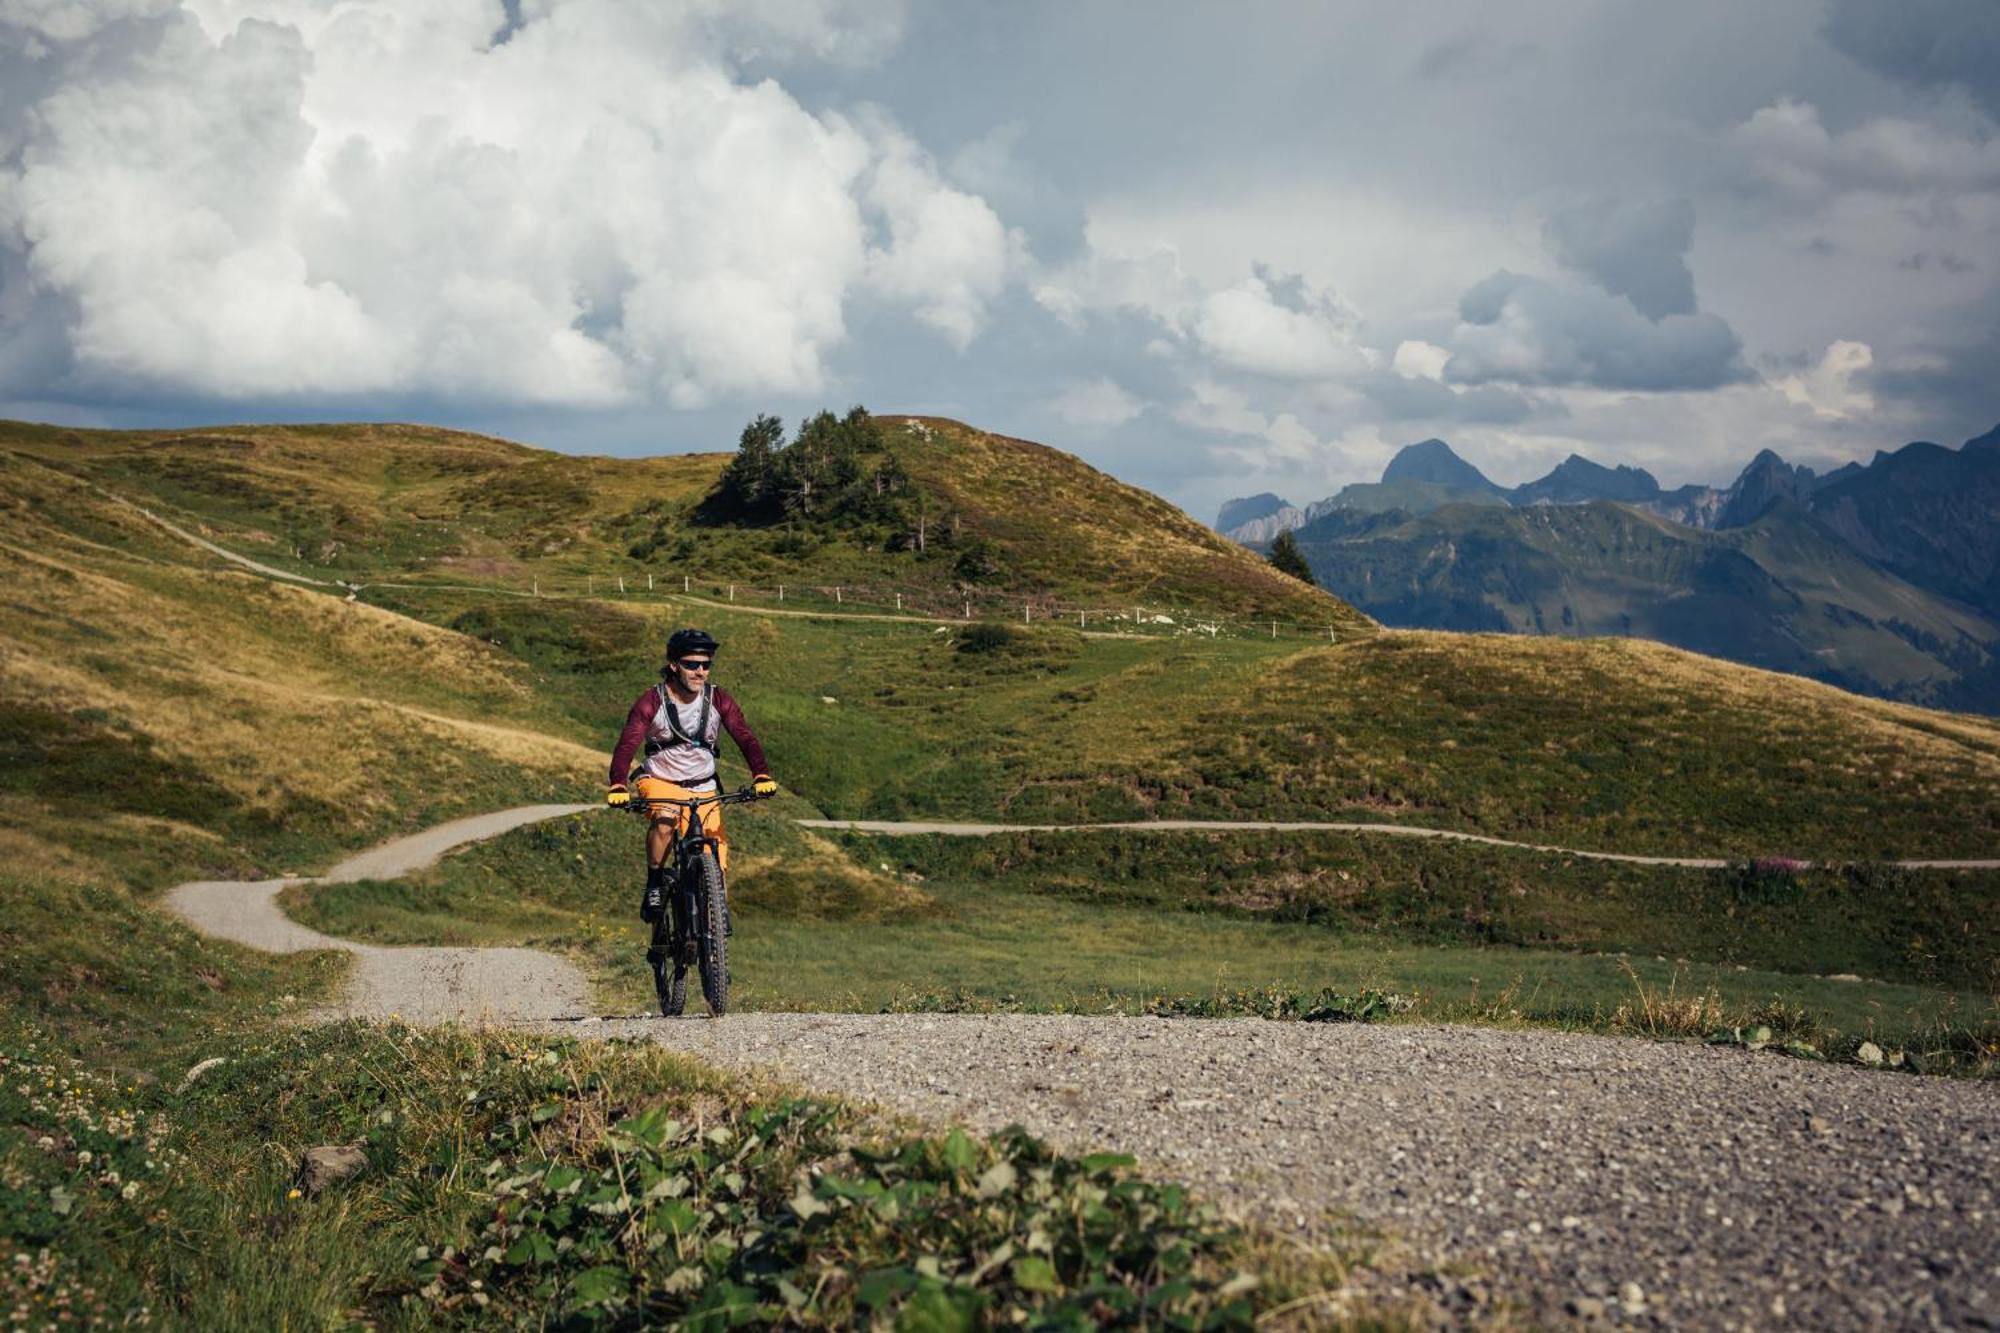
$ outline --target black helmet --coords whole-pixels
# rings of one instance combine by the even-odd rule
[[[681,628],[674,631],[667,640],[666,655],[669,662],[676,661],[691,654],[700,653],[714,654],[718,647],[717,641],[705,631],[697,628]]]

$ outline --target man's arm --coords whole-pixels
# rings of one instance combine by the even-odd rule
[[[609,771],[608,786],[621,787],[626,784],[633,759],[644,742],[653,710],[649,705],[654,691],[649,689],[640,695],[631,708],[614,750]]]
[[[741,752],[754,777],[769,777],[769,770],[765,755],[760,744],[748,725],[740,707],[728,693],[718,688],[714,695],[714,703],[722,724]]]

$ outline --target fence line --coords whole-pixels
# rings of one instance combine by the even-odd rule
[[[1236,637],[1264,633],[1337,643],[1341,637],[1337,623],[1304,623],[1264,619],[1246,620],[1179,605],[1149,608],[1139,601],[1114,607],[1070,603],[1048,594],[900,587],[896,585],[813,585],[779,584],[769,589],[746,583],[722,582],[702,585],[703,594],[724,596],[735,610],[774,610],[787,615],[829,615],[939,622],[972,621],[975,602],[983,617],[1008,619],[1018,607],[1023,621],[1065,622],[1073,614],[1083,632],[1142,634],[1158,637]],[[527,590],[496,581],[480,584],[436,583],[389,580],[323,579],[257,562],[179,526],[124,497],[99,489],[98,493],[137,512],[174,535],[262,575],[344,591],[350,601],[371,588],[405,592],[446,592],[526,598],[561,597],[566,594],[553,582],[545,592],[541,576],[531,576]],[[645,590],[628,589],[623,572],[609,576],[618,600],[671,601],[673,595],[656,591],[651,571],[647,571]],[[784,608],[788,589],[795,592],[803,586],[836,609]],[[752,596],[774,594],[779,608],[738,603],[738,589]],[[588,572],[581,577],[583,596],[597,597],[597,576]],[[691,574],[683,572],[682,596],[694,597],[696,588]],[[847,610],[850,605],[880,607],[881,615]],[[1348,638],[1365,637],[1373,627],[1356,625]],[[957,603],[960,614],[951,616],[950,604]],[[906,597],[918,604],[906,607]]]
[[[650,572],[642,589],[623,575],[580,575],[564,581],[535,577],[524,591],[499,581],[480,585],[378,581],[344,583],[354,593],[373,587],[408,592],[488,593],[514,597],[581,598],[666,604],[684,598],[712,600],[718,607],[745,612],[768,610],[791,616],[817,615],[915,620],[945,623],[990,619],[1014,620],[1026,624],[1067,624],[1085,632],[1140,634],[1157,637],[1293,638],[1335,643],[1369,633],[1366,627],[1279,619],[1232,616],[1176,603],[1079,603],[1045,593],[945,590],[888,585],[774,583],[770,586],[720,580],[698,582],[684,572],[680,592],[660,589]]]

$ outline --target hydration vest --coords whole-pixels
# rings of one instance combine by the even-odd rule
[[[715,759],[718,753],[719,723],[713,708],[713,685],[704,685],[700,695],[700,714],[692,732],[684,729],[679,716],[679,709],[664,683],[655,688],[659,703],[653,719],[654,725],[645,744],[644,753],[648,760],[662,751],[682,744],[709,755],[708,772],[705,776],[676,779],[684,785],[712,780],[715,775]],[[663,737],[657,733],[663,729],[668,734]]]

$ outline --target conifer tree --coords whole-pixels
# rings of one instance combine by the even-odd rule
[[[1281,572],[1317,587],[1316,581],[1291,531],[1287,530],[1280,533],[1274,541],[1268,558],[1271,565]]]
[[[784,444],[784,429],[782,421],[774,415],[760,415],[747,424],[739,438],[738,452],[725,469],[722,480],[723,491],[746,511],[754,512],[770,507],[775,499],[777,457]]]

